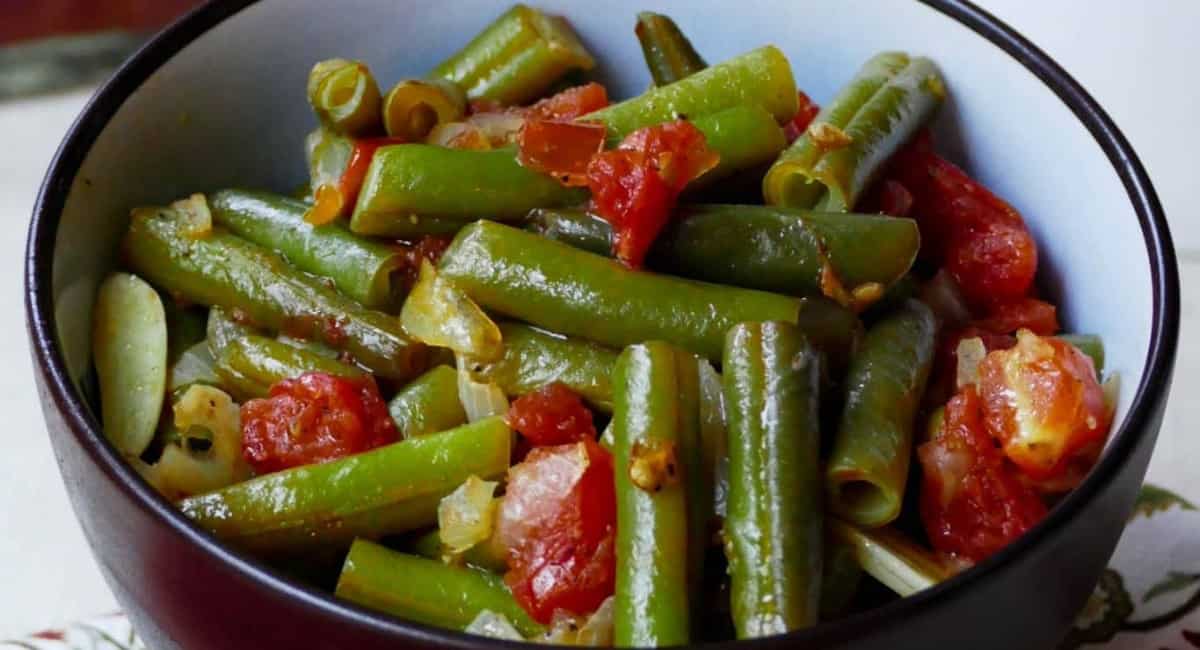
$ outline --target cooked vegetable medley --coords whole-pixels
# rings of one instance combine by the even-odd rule
[[[854,613],[887,591],[909,596],[985,559],[1040,522],[1054,501],[1082,481],[1106,444],[1116,383],[1102,380],[1103,346],[1095,336],[1062,333],[1055,307],[1037,292],[1038,246],[1017,210],[939,154],[927,128],[950,89],[931,60],[899,52],[879,53],[820,105],[799,89],[786,56],[771,45],[710,65],[670,17],[642,12],[633,25],[649,70],[650,90],[615,104],[588,75],[597,63],[564,19],[518,4],[434,69],[404,80],[376,79],[364,62],[336,59],[315,63],[306,89],[318,126],[302,144],[311,181],[296,198],[261,190],[229,189],[133,211],[121,248],[122,269],[100,285],[94,317],[93,351],[105,435],[154,487],[205,530],[286,570],[300,562],[338,597],[417,623],[507,639],[582,645],[657,646],[781,634]]]

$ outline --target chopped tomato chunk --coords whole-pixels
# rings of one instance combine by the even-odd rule
[[[607,130],[602,124],[526,119],[518,134],[518,159],[523,166],[555,177],[563,184],[569,186],[584,186],[588,185],[587,170],[591,159],[603,150]]]
[[[588,183],[597,212],[612,225],[614,233],[614,253],[619,260],[631,267],[639,267],[652,243],[669,219],[679,194],[689,182],[713,167],[719,162],[718,156],[707,148],[704,136],[691,122],[678,121],[639,129],[626,137],[616,150],[604,152],[594,157],[588,168]]]
[[[987,430],[1000,442],[1007,457],[1034,480],[1045,480],[1060,477],[1074,465],[1082,464],[1089,467],[1098,456],[1108,432],[1111,416],[1090,358],[1066,342],[1050,337],[1041,337],[1025,329],[1018,331],[1016,346],[1010,349],[991,352],[979,366],[979,391],[984,403]]]
[[[359,453],[397,441],[399,434],[371,377],[358,380],[342,378],[322,373],[307,373],[297,378],[284,380],[273,386],[267,398],[250,400],[241,407],[241,418],[244,456],[258,474],[269,473],[301,465],[324,462]]]
[[[1004,303],[992,306],[986,318],[975,321],[975,327],[996,334],[1012,334],[1022,328],[1030,330],[1034,333],[1043,336],[1054,335],[1059,329],[1055,305],[1033,298],[1023,298],[1014,302]]]
[[[908,217],[912,211],[914,199],[911,193],[900,182],[890,179],[885,179],[876,186],[863,200],[863,211],[868,212],[876,212],[895,217]]]
[[[537,622],[548,623],[557,609],[577,615],[588,615],[613,593],[615,585],[615,552],[616,504],[612,456],[589,437],[576,443],[533,449],[522,463],[509,469],[506,492],[500,506],[497,524],[498,539],[509,551],[509,571],[504,577],[518,602]]]
[[[383,146],[406,143],[406,139],[394,137],[380,137],[356,140],[349,159],[347,166],[339,180],[338,189],[341,193],[345,205],[352,207],[356,201],[371,161],[376,151]]]
[[[597,436],[591,413],[578,394],[561,382],[552,382],[533,392],[520,397],[512,403],[507,415],[508,424],[533,444],[539,446],[560,445],[588,439],[594,440]]]
[[[959,283],[969,301],[978,306],[1015,300],[1028,295],[1038,265],[1036,244],[1017,211],[959,168],[934,153],[930,134],[925,130],[898,153],[889,164],[885,177],[900,183],[912,195],[912,214],[918,219],[923,240],[922,253],[936,263],[944,263]]]
[[[566,89],[550,97],[541,100],[529,107],[528,116],[535,119],[552,120],[571,120],[584,115],[606,107],[609,103],[605,86],[594,82],[586,84]]]
[[[804,133],[820,111],[820,107],[807,96],[803,91],[798,91],[799,108],[796,114],[784,127],[784,132],[789,144],[793,142]]]
[[[1007,463],[984,426],[980,400],[973,386],[968,386],[946,404],[943,428],[939,436],[919,447],[918,456],[924,472],[920,502],[921,517],[932,546],[937,550],[977,562],[993,554],[1032,527],[1046,515],[1046,507],[1037,494],[1020,480],[1014,467]]]

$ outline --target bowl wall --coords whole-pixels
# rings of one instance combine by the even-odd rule
[[[65,143],[41,196],[30,247],[31,328],[47,416],[67,485],[105,574],[152,647],[386,647],[401,632],[441,644],[468,641],[367,615],[268,574],[234,553],[219,548],[156,498],[102,445],[94,419],[79,398],[78,384],[89,364],[90,312],[97,283],[114,265],[117,243],[131,207],[232,185],[288,190],[305,180],[302,139],[315,125],[303,93],[307,71],[315,60],[338,56],[366,60],[382,84],[421,74],[455,49],[507,5],[483,0],[437,3],[355,0],[336,6],[320,0],[264,0],[237,10],[242,1],[211,4],[152,44],[99,95]],[[1059,94],[1079,91],[1028,50],[1040,78],[1010,52],[1022,44],[984,24],[983,30],[1011,48],[1009,52],[952,16],[980,19],[966,4],[864,0],[729,3],[680,1],[654,3],[653,9],[673,15],[708,61],[718,61],[769,42],[780,46],[791,59],[799,87],[823,102],[874,52],[899,48],[934,58],[945,75],[951,98],[936,122],[940,148],[1023,212],[1040,244],[1043,288],[1061,304],[1060,316],[1069,330],[1101,334],[1107,346],[1107,368],[1120,374],[1123,387],[1109,467],[1103,480],[1073,496],[1040,531],[983,567],[921,597],[810,633],[804,647],[927,647],[954,642],[977,648],[1043,647],[1054,642],[1085,598],[1114,546],[1149,457],[1169,379],[1178,307],[1169,238],[1152,192],[1131,152],[1114,150],[1124,139],[1097,138],[1109,125],[1086,104],[1067,105]],[[569,17],[602,66],[601,75],[616,98],[638,93],[649,82],[631,26],[640,2],[609,1],[602,12],[560,0],[536,4]],[[1017,633],[1011,620],[1027,621]]]

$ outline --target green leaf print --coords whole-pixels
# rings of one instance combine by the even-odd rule
[[[1173,571],[1170,571],[1167,576],[1148,590],[1143,597],[1143,603],[1147,603],[1159,596],[1172,593],[1186,589],[1200,582],[1200,574],[1190,574]]]
[[[1197,511],[1196,506],[1178,495],[1164,488],[1147,483],[1143,485],[1135,503],[1135,507],[1131,519],[1141,516],[1150,517],[1159,512],[1167,511],[1173,507],[1177,507],[1183,510]]]

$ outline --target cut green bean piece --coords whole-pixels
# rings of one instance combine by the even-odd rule
[[[403,438],[421,436],[440,431],[466,423],[467,417],[458,397],[457,370],[448,366],[439,364],[403,388],[388,404],[389,413],[396,424]]]
[[[830,211],[850,211],[891,156],[930,119],[946,95],[942,79],[932,61],[899,53],[883,53],[868,61],[840,94],[818,114],[809,127],[776,162],[763,179],[763,194],[769,204],[819,208]]]
[[[471,566],[495,573],[503,574],[508,569],[508,552],[494,536],[490,539],[475,545],[461,555],[461,559]],[[444,561],[446,555],[438,528],[417,537],[408,548],[412,552],[423,557]]]
[[[307,87],[308,99],[318,118],[326,127],[338,133],[353,137],[369,136],[381,131],[381,95],[378,85],[366,65],[360,62],[341,59],[331,59],[317,63],[310,72]]]
[[[184,234],[172,209],[148,208],[136,210],[121,247],[126,263],[155,284],[193,302],[239,312],[250,322],[276,332],[282,331],[323,342],[351,354],[360,363],[383,377],[404,380],[423,371],[427,349],[405,337],[394,317],[364,307],[314,278],[291,267],[280,256],[218,228],[205,238],[195,239]]]
[[[206,339],[211,355],[215,359],[221,355],[224,349],[234,341],[244,336],[261,334],[262,333],[234,318],[233,315],[220,307],[215,306],[210,309],[206,327]]]
[[[241,190],[224,190],[213,194],[210,202],[214,220],[238,236],[282,254],[290,263],[303,271],[331,279],[339,291],[370,308],[378,309],[395,306],[399,303],[400,285],[396,277],[404,265],[404,258],[399,248],[356,236],[337,223],[314,227],[303,219],[308,206],[300,201],[264,192]]]
[[[362,234],[396,237],[455,232],[465,224],[480,218],[499,220],[518,220],[536,207],[562,207],[582,203],[588,197],[585,189],[564,187],[552,177],[520,166],[512,149],[483,151],[461,150],[422,144],[402,144],[380,148],[371,160],[351,221],[351,231]]]
[[[846,520],[863,527],[878,527],[890,523],[899,515],[912,454],[914,417],[920,404],[932,362],[937,329],[935,316],[922,302],[911,300],[904,306],[869,329],[860,348],[851,360],[846,380],[846,401],[826,472],[827,494],[833,511]]]
[[[152,441],[161,415],[167,381],[168,339],[166,317],[160,295],[142,278],[126,273],[115,273],[108,276],[98,289],[93,316],[92,347],[100,390],[103,427],[106,437],[118,451],[128,456],[139,456]]]
[[[790,64],[780,50],[773,46],[766,46],[705,69],[679,81],[650,90],[641,95],[586,115],[580,119],[601,122],[607,126],[610,142],[616,142],[637,129],[677,119],[687,119],[708,115],[740,105],[756,105],[766,110],[781,124],[793,118],[798,110],[798,95]]]
[[[715,361],[720,358],[725,330],[744,319],[796,321],[802,304],[798,299],[769,293],[690,281],[632,270],[619,263],[528,232],[483,220],[463,228],[441,259],[441,275],[454,282],[483,308],[568,336],[576,336],[616,348],[648,340],[667,340]]]
[[[823,507],[819,460],[819,406],[820,356],[794,324],[769,322],[736,324],[727,334],[723,364],[728,430],[730,489],[725,529],[726,551],[731,579],[731,607],[738,638],[745,639],[780,634],[814,625],[818,618],[822,563]]]
[[[495,417],[432,435],[415,438],[323,464],[304,466],[265,475],[221,490],[181,501],[180,509],[203,528],[232,543],[254,551],[284,551],[346,544],[356,537],[374,538],[413,531],[434,525],[439,501],[473,474],[483,478],[501,477],[508,468],[512,433],[500,417]]]
[[[1104,366],[1105,358],[1105,354],[1103,342],[1099,336],[1087,334],[1063,334],[1056,337],[1066,342],[1077,348],[1092,360],[1097,375],[1101,376]]]
[[[248,335],[229,341],[215,361],[215,370],[221,381],[221,385],[226,388],[240,401],[267,396],[272,386],[281,381],[298,377],[308,372],[318,372],[348,378],[361,379],[367,376],[366,372],[354,366],[262,336]]]
[[[402,80],[390,89],[383,101],[383,123],[389,136],[403,138],[409,141],[422,141],[436,125],[461,120],[467,111],[467,100],[464,91],[454,82],[438,78],[426,80],[411,79]]]
[[[517,4],[490,24],[461,50],[434,68],[432,75],[457,83],[471,99],[489,99],[504,105],[524,104],[539,97],[557,80],[572,69],[592,69],[596,63],[563,18],[548,15],[522,4]]]
[[[463,629],[485,610],[501,614],[526,636],[535,636],[545,629],[532,620],[516,601],[500,576],[474,569],[447,565],[439,561],[397,552],[363,539],[356,539],[350,548],[335,593],[337,597],[414,622],[458,631]]]
[[[558,335],[519,323],[506,322],[499,324],[505,347],[502,358],[495,362],[480,365],[472,372],[482,380],[496,383],[509,397],[516,397],[533,391],[553,382],[562,382],[584,398],[594,407],[605,412],[611,412],[613,399],[611,377],[612,368],[617,356],[616,352],[589,342]]]
[[[694,356],[660,341],[630,346],[618,358],[614,372],[615,400],[613,421],[615,482],[617,497],[617,571],[614,618],[614,645],[621,647],[650,647],[687,644],[690,639],[692,595],[702,578],[703,530],[707,519],[694,510],[697,506],[693,489],[700,461],[698,368]]]
[[[909,540],[897,531],[886,528],[867,530],[832,518],[828,524],[834,538],[851,547],[858,562],[864,571],[899,595],[905,597],[935,585],[951,576],[951,572],[932,553]]]
[[[525,229],[543,236],[595,254],[610,257],[612,253],[612,227],[607,221],[585,209],[539,209],[531,210],[522,225]],[[648,255],[650,262],[655,255]],[[665,235],[660,233],[660,239]]]
[[[656,86],[662,86],[678,81],[706,68],[707,64],[672,19],[664,15],[651,12],[640,12],[637,17],[635,32],[640,44],[647,65]]]
[[[741,171],[760,167],[774,160],[787,145],[786,136],[777,123],[774,116],[759,105],[739,105],[712,114],[699,116],[692,119],[693,125],[705,135],[707,147],[719,155],[718,165],[693,181],[689,186],[689,190],[703,187]]]

